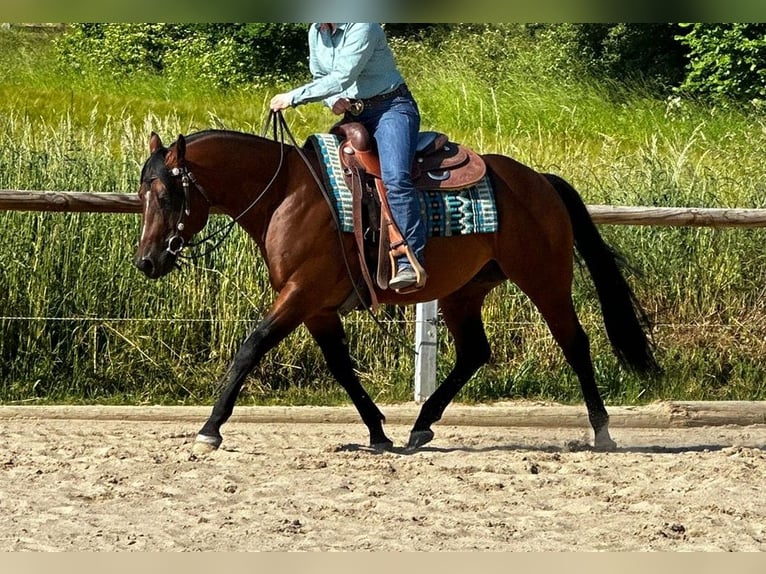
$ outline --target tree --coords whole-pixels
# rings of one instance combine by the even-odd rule
[[[712,24],[696,23],[683,26],[689,30],[686,34],[679,36],[679,40],[689,48],[688,74],[680,87],[681,92],[709,97],[715,100],[726,98],[743,101],[766,98],[766,24],[761,23],[745,24],[740,23],[724,24]]]
[[[186,24],[108,23],[72,24],[58,43],[62,59],[68,66],[87,72],[108,73],[121,76],[137,72],[161,73],[170,77],[193,77],[197,81],[206,81],[220,87],[234,86],[265,79],[272,80],[301,75],[308,72],[305,25],[295,24],[254,23]]]
[[[678,24],[654,23],[618,23],[616,24],[584,24],[570,25],[574,30],[573,37],[578,53],[589,71],[597,77],[614,81],[623,84],[642,83],[660,91],[667,91],[679,85],[684,79],[686,59],[686,49],[679,39],[681,29]]]

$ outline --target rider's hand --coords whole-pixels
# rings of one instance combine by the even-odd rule
[[[351,105],[349,100],[345,98],[340,98],[332,105],[332,112],[336,115],[342,115],[350,109]]]
[[[273,111],[280,111],[291,107],[292,103],[291,98],[287,93],[276,94],[271,100],[270,103],[270,109]]]

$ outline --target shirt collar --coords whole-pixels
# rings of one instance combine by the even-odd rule
[[[345,29],[348,24],[349,23],[332,23],[333,27],[334,27],[333,34],[338,30],[345,30]],[[314,25],[318,31],[320,29],[321,23],[315,23]]]

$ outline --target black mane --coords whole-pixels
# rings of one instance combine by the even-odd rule
[[[200,131],[191,133],[185,136],[186,142],[189,143],[208,137],[229,137],[239,139],[262,141],[268,139],[261,136],[251,133],[222,129],[207,129]],[[175,145],[175,141],[170,145]]]

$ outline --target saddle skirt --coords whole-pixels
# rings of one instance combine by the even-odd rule
[[[415,188],[423,190],[436,190],[459,189],[469,187],[479,182],[486,174],[486,165],[480,156],[468,148],[460,144],[450,141],[446,135],[439,132],[428,131],[420,133],[416,150],[415,161],[412,168],[412,177]]]
[[[449,178],[438,180],[440,171],[445,171],[444,162],[463,165],[467,164],[471,155],[476,153],[456,144],[450,144],[445,136],[436,132],[426,132],[421,137],[421,145],[443,148],[446,144],[450,146],[445,160],[439,160],[436,172],[432,168],[436,161],[427,159],[429,154],[416,156],[416,162],[424,165],[413,179],[419,191],[420,206],[428,236],[449,236],[476,233],[492,233],[497,231],[498,221],[494,192],[482,160],[480,169],[465,179],[475,179],[475,174],[480,173],[479,179],[467,186],[452,188],[443,185]],[[342,232],[353,232],[353,203],[349,180],[350,172],[342,158],[341,145],[343,141],[339,136],[332,133],[317,133],[308,137],[305,147],[314,149],[320,161],[325,182],[334,200]],[[454,179],[446,185],[456,183]],[[417,158],[425,158],[421,163]]]

